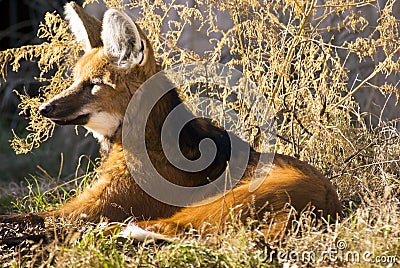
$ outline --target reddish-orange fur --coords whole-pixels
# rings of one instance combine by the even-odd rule
[[[291,204],[298,212],[312,204],[316,209],[316,214],[321,213],[323,216],[340,214],[340,206],[336,197],[336,194],[331,185],[322,175],[306,163],[297,160],[283,155],[276,155],[274,162],[275,165],[261,186],[254,193],[249,193],[248,188],[249,180],[245,180],[233,190],[229,192],[223,197],[204,206],[184,208],[173,216],[167,219],[156,220],[147,222],[140,222],[138,225],[145,228],[150,227],[151,230],[165,234],[171,235],[189,228],[200,230],[207,228],[212,230],[214,226],[223,228],[225,223],[232,220],[232,207],[235,214],[241,212],[240,216],[241,220],[245,220],[249,216],[251,208],[247,206],[254,206],[255,210],[262,208],[261,210],[257,211],[255,215],[260,221],[266,212],[274,212],[272,216],[273,224],[271,228],[266,230],[268,237],[274,237],[282,232],[293,217],[293,211],[289,210],[286,204]],[[209,225],[204,226],[204,223],[211,223],[211,229]]]
[[[259,152],[251,151],[246,172],[237,186],[220,198],[205,205],[181,208],[165,204],[149,196],[138,186],[127,168],[125,157],[123,152],[121,126],[125,111],[132,96],[142,83],[148,79],[160,69],[156,63],[151,44],[139,28],[140,36],[146,44],[144,61],[139,64],[133,64],[129,69],[117,66],[101,46],[97,46],[88,51],[78,62],[74,71],[75,83],[67,90],[49,101],[53,110],[47,112],[46,116],[58,123],[66,124],[77,122],[91,129],[96,133],[98,125],[90,121],[101,112],[105,118],[111,118],[110,129],[102,130],[98,137],[102,145],[103,160],[98,170],[98,177],[94,183],[81,194],[58,210],[42,214],[46,216],[65,217],[71,220],[83,219],[88,221],[99,222],[103,216],[112,221],[123,221],[132,215],[137,221],[139,226],[167,235],[173,235],[184,232],[189,227],[210,232],[232,220],[231,213],[240,215],[240,219],[244,220],[251,215],[261,220],[266,213],[272,213],[276,225],[265,231],[269,236],[274,236],[285,230],[287,221],[291,216],[286,208],[288,203],[299,211],[311,206],[315,208],[315,212],[325,217],[329,215],[335,217],[341,213],[341,207],[336,193],[331,183],[317,170],[306,163],[289,156],[276,154],[269,173],[260,187],[253,192],[249,192],[249,184],[259,157]],[[148,152],[158,171],[168,180],[176,184],[188,186],[205,185],[210,179],[215,179],[226,167],[226,156],[223,151],[219,159],[215,161],[210,168],[203,172],[188,174],[173,167],[159,150],[160,125],[165,117],[180,100],[174,90],[162,99],[153,110],[146,128],[146,140],[155,142],[149,144]],[[215,137],[226,134],[223,130],[202,119],[197,119],[189,127],[193,136],[183,136],[182,149],[187,157],[194,157],[199,153],[197,146],[192,146],[189,141],[200,139],[205,136]],[[101,83],[86,90],[87,84],[95,79],[99,79]],[[83,110],[89,115],[79,121],[74,117],[80,116]],[[136,160],[140,162],[142,155],[135,155]],[[95,87],[96,94],[88,94]],[[89,32],[88,36],[101,34]],[[77,5],[72,6],[81,11]],[[230,149],[221,147],[222,151]]]

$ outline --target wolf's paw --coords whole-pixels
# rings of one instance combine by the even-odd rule
[[[157,241],[159,240],[168,241],[172,240],[170,238],[164,235],[150,231],[141,228],[133,223],[129,223],[126,227],[122,229],[118,236],[126,238],[134,239],[142,242],[147,241]]]

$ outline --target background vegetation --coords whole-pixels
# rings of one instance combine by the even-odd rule
[[[228,64],[240,70],[255,83],[260,91],[277,112],[278,132],[277,151],[297,157],[314,165],[324,172],[337,188],[346,216],[342,221],[328,227],[313,224],[306,214],[301,217],[299,229],[294,229],[288,237],[266,245],[260,236],[246,224],[236,223],[227,233],[205,239],[188,234],[187,238],[164,244],[140,244],[120,237],[104,238],[95,226],[74,226],[68,231],[82,233],[80,239],[61,239],[64,234],[50,244],[31,247],[27,245],[13,248],[1,248],[3,265],[13,266],[46,263],[56,266],[77,266],[81,265],[102,266],[243,266],[278,265],[290,261],[277,258],[269,259],[269,253],[314,250],[317,254],[332,248],[344,253],[351,251],[371,252],[372,256],[395,256],[400,264],[400,153],[398,89],[400,45],[399,1],[277,1],[170,1],[110,1],[103,1],[107,7],[128,9],[152,41],[160,64],[166,69],[174,64],[201,60]],[[20,119],[1,119],[6,130],[11,125],[15,130],[12,146],[17,153],[28,153],[37,157],[43,157],[39,152],[47,145],[53,153],[61,143],[53,143],[57,136],[36,148],[53,134],[54,125],[38,115],[37,108],[42,102],[66,88],[71,81],[70,71],[80,51],[61,16],[56,13],[46,13],[37,31],[42,42],[0,52],[0,65],[3,77],[2,92],[15,86],[7,84],[22,73],[25,61],[35,61],[39,71],[28,78],[36,77],[38,90],[19,95],[19,106],[22,117],[28,118],[26,132]],[[3,185],[1,199],[4,210],[36,211],[59,205],[90,181],[93,158],[81,165],[79,174],[69,171],[59,172],[60,163],[49,162],[59,157],[45,153],[44,157],[48,163],[43,174],[30,177],[27,188],[13,184]],[[369,111],[365,111],[365,101],[358,101],[353,97],[362,92],[376,91],[385,96],[384,101]],[[70,154],[67,163],[76,167],[79,153],[89,151],[79,143],[81,151],[71,152],[71,143],[61,141],[69,147],[59,148],[61,153]],[[348,266],[357,265],[357,261],[344,258],[334,261],[326,258],[317,265]],[[201,35],[202,50],[185,41],[189,32]],[[11,172],[18,162],[12,157],[4,169]],[[358,265],[396,265],[391,261],[374,264],[361,260]],[[350,63],[369,64],[370,68],[353,69]],[[371,24],[368,11],[379,18]],[[10,156],[8,149],[2,149],[6,156],[2,160]],[[345,241],[346,245],[341,251],[339,241]],[[344,33],[352,37],[340,39]],[[298,265],[305,264],[294,260]],[[6,72],[11,69],[17,73]],[[246,117],[246,111],[240,111]]]
[[[60,170],[63,177],[74,173],[77,165],[77,159],[84,153],[96,157],[97,145],[93,139],[83,139],[85,132],[81,131],[80,136],[74,135],[75,131],[73,127],[60,128],[56,130],[61,139],[54,139],[28,154],[16,154],[8,142],[13,139],[14,133],[20,136],[25,136],[29,133],[25,129],[29,121],[23,116],[19,115],[21,108],[17,108],[20,102],[19,93],[34,97],[39,95],[39,88],[45,84],[36,78],[41,72],[34,58],[20,62],[18,72],[12,72],[10,65],[4,66],[2,72],[7,75],[7,79],[0,81],[1,88],[0,93],[0,160],[0,183],[19,182],[31,174],[44,173],[36,166],[40,166],[54,177],[57,177]],[[64,4],[69,1],[31,0],[16,1],[12,0],[2,0],[1,4],[6,13],[1,17],[0,40],[0,50],[4,50],[29,45],[37,45],[45,41],[36,34],[47,11],[56,11],[62,14]],[[6,55],[2,53],[1,64],[7,64],[7,58],[2,58]],[[47,78],[54,74],[54,70],[49,71]]]

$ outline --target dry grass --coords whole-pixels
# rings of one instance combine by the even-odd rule
[[[117,237],[105,239],[95,230],[85,232],[82,239],[68,244],[57,241],[44,247],[52,265],[131,266],[260,266],[292,261],[300,266],[302,260],[279,258],[278,253],[314,251],[320,258],[324,251],[338,249],[338,241],[344,240],[347,244],[340,259],[326,259],[312,264],[338,266],[375,265],[368,261],[352,261],[343,257],[347,253],[371,253],[370,259],[380,256],[396,256],[400,263],[400,142],[398,118],[388,122],[380,115],[375,116],[375,126],[365,123],[367,118],[353,97],[355,93],[366,88],[378,90],[385,94],[399,96],[398,85],[389,81],[383,85],[373,85],[373,78],[379,74],[399,76],[400,24],[392,12],[396,1],[388,0],[384,7],[373,1],[326,1],[323,5],[314,1],[231,1],[227,2],[195,0],[190,7],[186,2],[172,2],[139,0],[130,2],[105,0],[106,6],[137,10],[137,22],[153,42],[157,58],[165,69],[176,64],[196,61],[221,62],[241,70],[247,78],[251,79],[276,112],[278,138],[276,148],[278,152],[296,156],[318,167],[334,182],[346,211],[346,217],[334,226],[315,226],[306,215],[291,235],[273,245],[264,245],[257,234],[245,225],[232,226],[231,231],[222,234],[214,241],[193,236],[169,244],[153,245],[124,241]],[[41,90],[42,96],[35,98],[20,95],[22,113],[30,119],[29,134],[26,138],[15,137],[12,145],[17,153],[26,153],[50,137],[54,126],[38,114],[37,107],[44,101],[67,87],[71,81],[70,70],[76,60],[79,50],[60,15],[48,13],[38,33],[48,41],[40,45],[8,50],[0,53],[0,65],[3,77],[6,65],[11,64],[16,72],[21,60],[37,59],[41,74],[38,81],[48,82]],[[372,5],[380,15],[377,26],[370,35],[350,41],[339,47],[323,40],[324,36],[332,30],[343,30],[353,33],[361,33],[370,26],[358,9],[365,5]],[[356,55],[361,61],[372,58],[376,61],[374,71],[352,84],[348,84],[348,72],[338,51]],[[211,48],[203,53],[190,50],[182,41],[182,33],[194,27],[207,34]],[[331,16],[341,16],[340,22],[327,28],[318,27]],[[13,257],[23,261],[30,260],[18,257],[16,247],[6,261],[18,267],[18,261],[12,262]],[[229,16],[230,25],[222,27],[218,21]],[[50,79],[46,74],[52,69],[57,71]],[[381,61],[374,58],[377,54],[385,56]],[[33,250],[37,255],[39,246]],[[245,116],[247,111],[239,111]],[[388,261],[382,266],[392,263]]]

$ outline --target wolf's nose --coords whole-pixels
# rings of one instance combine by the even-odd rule
[[[54,110],[54,106],[49,104],[44,104],[39,107],[39,111],[43,116],[47,116]]]

